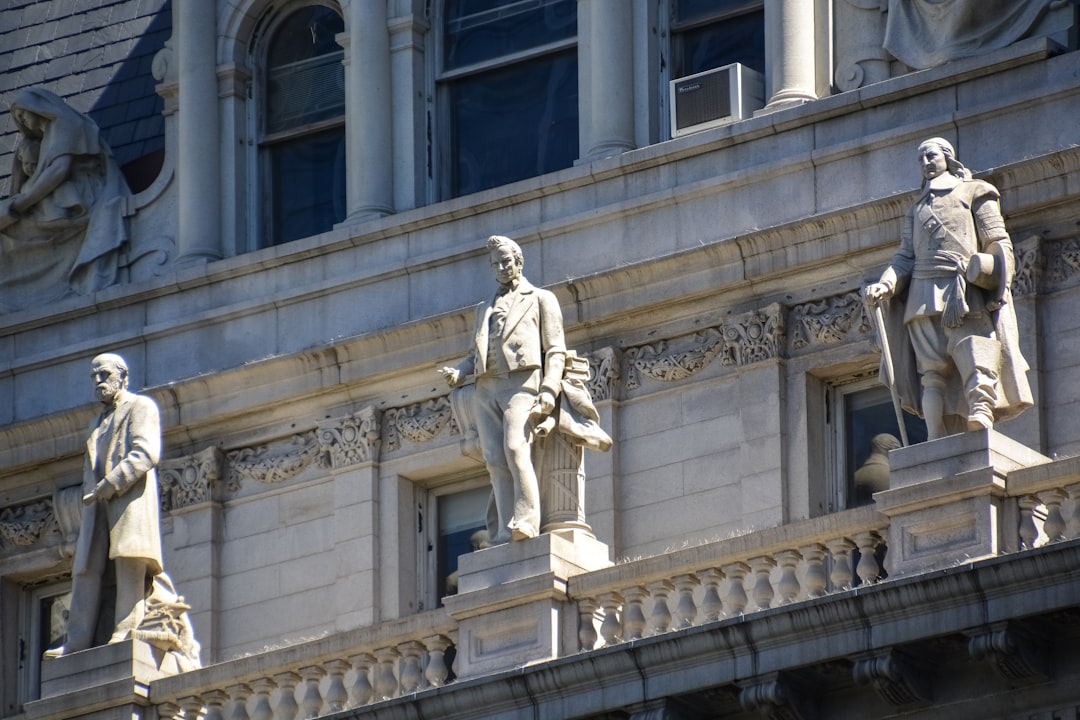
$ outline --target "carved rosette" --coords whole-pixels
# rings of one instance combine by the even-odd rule
[[[44,534],[54,529],[58,529],[51,499],[42,499],[27,504],[0,509],[0,550],[12,547],[28,547],[40,541]]]
[[[318,440],[319,452],[324,464],[331,468],[338,469],[365,462],[377,460],[380,442],[380,413],[373,407],[369,406],[349,416],[320,424],[318,430]]]
[[[225,458],[221,449],[211,446],[193,455],[164,461],[159,465],[159,472],[161,492],[161,508],[163,513],[206,502],[216,499],[216,491],[224,474]]]
[[[590,373],[586,386],[594,402],[613,400],[620,375],[621,355],[614,347],[603,347],[585,356],[589,363]]]
[[[446,428],[451,436],[460,432],[451,410],[449,396],[442,396],[403,407],[392,408],[384,412],[384,431],[385,441],[384,448],[386,452],[395,452],[401,448],[402,437],[415,444],[430,442]]]
[[[228,452],[226,456],[228,465],[226,491],[231,494],[237,492],[245,481],[251,481],[267,484],[277,484],[288,480],[296,476],[320,457],[320,446],[314,430],[291,437],[288,441],[250,448],[242,448]]]
[[[858,290],[820,300],[806,303],[794,307],[791,311],[790,319],[793,349],[800,350],[814,345],[827,346],[838,344],[846,340],[853,331],[865,334],[871,332],[871,325]]]

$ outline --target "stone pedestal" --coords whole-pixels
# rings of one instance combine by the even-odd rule
[[[992,430],[954,435],[889,452],[891,489],[873,494],[878,510],[890,517],[886,566],[891,577],[914,574],[1000,554],[1006,535],[1004,505],[1006,494],[1005,479],[1008,471],[1049,462],[1049,458]]]
[[[147,717],[149,682],[176,673],[176,669],[164,666],[174,661],[162,651],[144,642],[131,640],[93,648],[54,659],[43,660],[41,672],[41,699],[25,704],[26,720],[67,720],[75,718],[98,720],[130,720]]]
[[[476,551],[459,559],[459,594],[443,599],[447,609],[459,624],[456,670],[459,677],[466,678],[551,659],[576,649],[578,611],[566,597],[567,579],[572,576],[610,566],[607,546],[587,532],[565,531]]]

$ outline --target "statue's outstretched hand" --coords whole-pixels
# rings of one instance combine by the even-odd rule
[[[443,376],[446,381],[451,388],[455,388],[460,387],[464,379],[459,369],[449,366],[445,366],[439,369],[439,373]]]
[[[863,296],[866,301],[872,304],[877,304],[890,298],[892,294],[892,289],[884,283],[879,282],[868,285],[863,290]]]

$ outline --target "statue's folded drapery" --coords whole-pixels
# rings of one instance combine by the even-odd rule
[[[1026,36],[1049,8],[1052,0],[889,0],[884,48],[911,68],[920,69],[933,67],[952,60],[1007,46]]]
[[[87,295],[117,282],[120,250],[127,239],[124,217],[126,198],[130,193],[111,152],[92,119],[68,106],[60,97],[40,87],[19,91],[11,105],[11,112],[20,133],[13,160],[10,197],[0,202],[0,313],[32,307],[71,295]]]

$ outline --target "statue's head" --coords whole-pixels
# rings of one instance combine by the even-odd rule
[[[487,244],[490,262],[498,282],[503,285],[511,285],[521,276],[523,269],[523,254],[519,245],[509,237],[494,235],[488,238]]]
[[[882,454],[886,454],[891,450],[899,449],[902,443],[894,435],[887,433],[882,433],[874,436],[871,440],[871,445],[874,451]]]
[[[947,172],[960,178],[965,179],[970,178],[970,173],[956,157],[955,149],[950,142],[943,138],[935,137],[923,141],[918,147],[917,156],[922,171],[924,182]]]
[[[128,383],[128,368],[126,362],[121,356],[111,353],[106,353],[96,356],[92,361],[92,376],[95,386],[95,392],[99,401],[105,404],[112,403],[121,390],[127,389]]]

